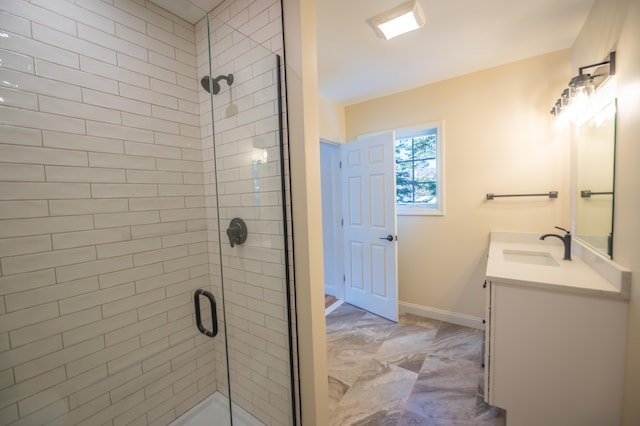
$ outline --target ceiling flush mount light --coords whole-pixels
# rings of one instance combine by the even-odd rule
[[[371,18],[370,22],[378,35],[388,40],[400,35],[420,28],[424,26],[425,21],[423,13],[416,0],[413,0],[381,14],[375,17]]]

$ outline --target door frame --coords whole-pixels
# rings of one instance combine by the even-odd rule
[[[321,188],[323,237],[324,271],[325,275],[323,285],[326,294],[332,295],[341,300],[346,300],[346,267],[344,255],[345,251],[342,182],[341,160],[344,143],[338,143],[324,139],[320,139],[320,166],[322,183]],[[399,313],[397,270],[395,287],[396,295],[396,309]],[[332,155],[325,156],[322,151],[326,149],[332,150]],[[378,132],[370,135],[361,135],[356,140],[369,136],[384,132]],[[327,194],[327,187],[331,188],[330,194]],[[396,247],[396,269],[397,267],[397,245]],[[332,269],[328,269],[328,263],[332,265]],[[327,232],[329,227],[333,232]]]
[[[320,157],[322,189],[322,206],[323,244],[325,281],[324,286],[326,294],[330,294],[341,300],[345,300],[344,273],[344,257],[342,215],[342,191],[340,161],[341,144],[322,139],[319,144],[322,152],[323,147],[331,152],[328,159],[330,163],[326,163],[326,159],[321,152]],[[328,272],[326,268],[328,256],[333,266],[333,270]],[[325,183],[329,183],[330,193],[326,193]],[[332,230],[326,230],[329,226]],[[328,286],[328,282],[334,284]]]

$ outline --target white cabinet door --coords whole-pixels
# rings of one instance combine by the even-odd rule
[[[551,291],[493,281],[491,285],[490,344],[489,381],[489,403],[507,410],[509,424],[521,426],[557,425],[567,426],[610,425],[620,424],[624,370],[627,312],[627,301]]]
[[[398,319],[397,296],[397,274],[395,181],[394,132],[389,132],[360,139],[343,145],[341,149],[342,167],[345,272],[345,298],[347,302],[371,312],[394,321]]]

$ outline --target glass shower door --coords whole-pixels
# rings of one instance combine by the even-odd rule
[[[282,425],[295,424],[293,373],[293,335],[290,304],[287,227],[285,203],[286,151],[283,139],[281,89],[280,57],[213,17],[209,23],[210,53],[209,63],[200,68],[203,90],[209,89],[213,118],[211,147],[205,147],[206,192],[209,196],[207,216],[210,229],[217,229],[211,264],[221,266],[221,275],[212,277],[213,286],[222,291],[223,307],[222,329],[226,338],[228,366],[227,378],[234,424],[251,424]]]

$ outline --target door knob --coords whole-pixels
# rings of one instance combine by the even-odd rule
[[[385,237],[378,238],[381,239],[387,240],[389,241],[393,241],[394,239],[394,237],[390,234]]]

